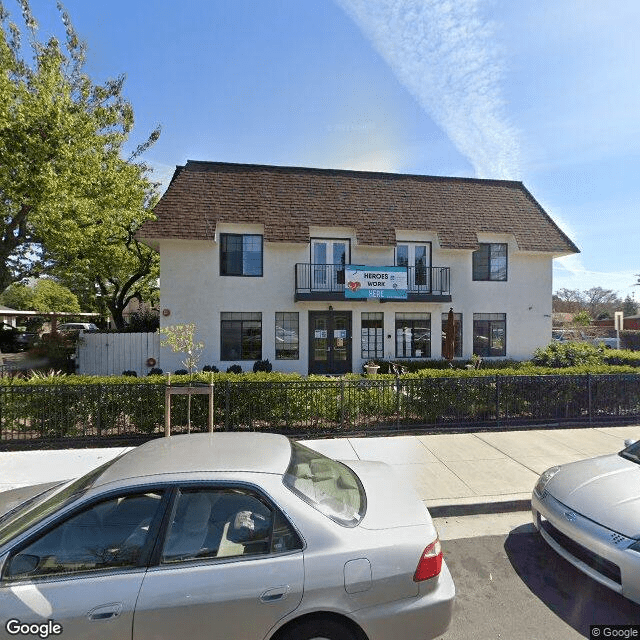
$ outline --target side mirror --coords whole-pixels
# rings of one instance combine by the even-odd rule
[[[637,440],[633,439],[626,439],[625,438],[624,443],[625,448],[628,447],[637,442]]]
[[[29,574],[36,570],[40,562],[40,557],[35,555],[27,554],[18,554],[12,558],[8,564],[6,574],[7,577],[16,577]]]

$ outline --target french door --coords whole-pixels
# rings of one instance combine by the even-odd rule
[[[309,374],[340,374],[352,371],[352,311],[309,311]]]

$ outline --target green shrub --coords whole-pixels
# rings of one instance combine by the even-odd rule
[[[562,368],[586,365],[597,365],[604,364],[604,348],[601,346],[595,346],[585,342],[553,342],[543,349],[539,348],[535,350],[532,360],[534,365],[558,368]]]

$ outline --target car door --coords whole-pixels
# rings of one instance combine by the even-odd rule
[[[40,532],[21,542],[5,556],[0,583],[0,638],[15,638],[11,630],[20,624],[58,624],[62,637],[86,640],[131,640],[134,607],[166,503],[160,490],[115,495],[75,511]],[[7,624],[10,619],[16,621],[12,627]]]
[[[238,640],[263,638],[274,624],[297,607],[302,597],[304,575],[301,539],[280,511],[262,495],[252,488],[235,486],[182,488],[176,495],[162,548],[157,550],[157,566],[152,566],[145,576],[136,607],[133,634],[134,640],[188,638],[192,640]]]

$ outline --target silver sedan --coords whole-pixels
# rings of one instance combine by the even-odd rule
[[[337,462],[280,435],[225,433],[171,437],[150,441],[78,479],[57,486],[0,493],[0,638],[24,635],[86,639],[293,640],[426,640],[444,633],[450,622],[455,591],[430,514],[414,493],[382,462]]]
[[[532,511],[534,524],[551,547],[580,570],[595,580],[635,602],[640,604],[640,442],[630,444],[620,453],[584,460],[550,468],[540,476],[532,494]]]

